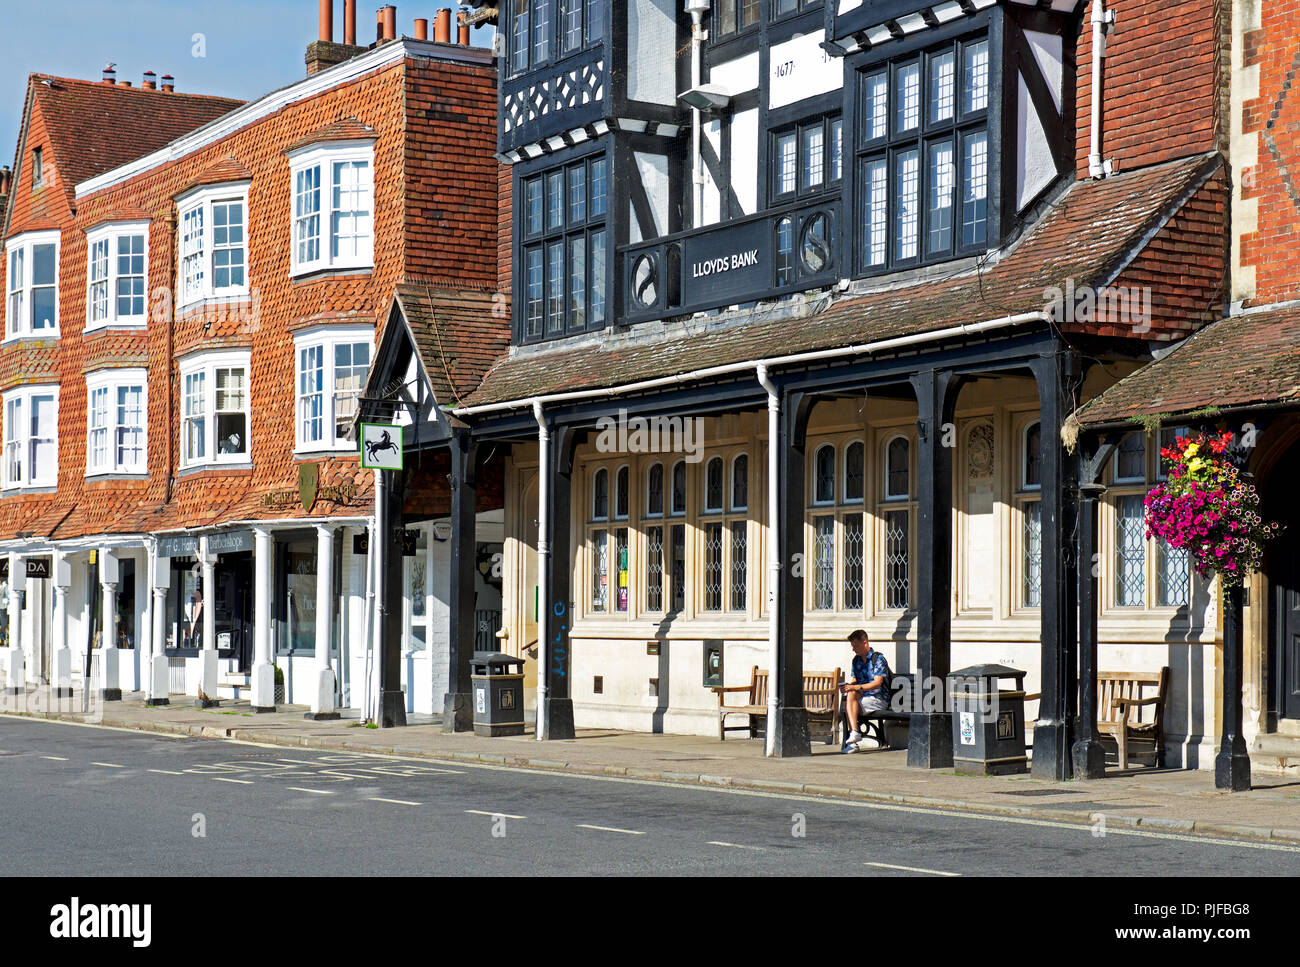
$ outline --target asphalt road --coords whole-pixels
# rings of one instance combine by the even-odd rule
[[[1064,824],[669,784],[184,738],[0,717],[0,875],[512,875],[655,874],[941,876],[996,875],[1266,876],[1300,874],[1300,849],[1111,829],[1099,837],[1090,829]]]

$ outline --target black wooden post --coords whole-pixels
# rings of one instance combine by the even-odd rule
[[[539,628],[546,642],[547,667],[540,670],[546,686],[546,700],[537,713],[545,716],[544,733],[547,739],[571,739],[575,737],[573,707],[569,682],[571,665],[569,649],[573,602],[571,592],[572,551],[571,544],[571,500],[573,456],[578,434],[571,426],[553,426],[551,430],[550,467],[539,467],[539,473],[549,473],[548,507],[550,552],[548,568],[548,601],[540,601]]]
[[[1073,771],[1076,778],[1089,779],[1102,778],[1105,770],[1105,756],[1097,726],[1098,710],[1097,659],[1098,655],[1099,587],[1096,556],[1098,544],[1098,502],[1105,489],[1100,484],[1080,483],[1079,504],[1079,545],[1078,560],[1079,602],[1079,712],[1072,754]]]
[[[1071,402],[1067,388],[1077,371],[1077,359],[1071,352],[1038,359],[1032,365],[1040,398],[1041,456],[1041,558],[1042,564],[1041,625],[1041,696],[1039,716],[1034,730],[1033,775],[1064,781],[1072,776],[1072,728],[1077,706],[1077,643],[1075,555],[1071,553],[1075,505],[1067,493],[1073,459],[1064,450],[1060,431]]]
[[[917,398],[918,453],[917,470],[917,556],[915,596],[913,600],[917,610],[916,696],[941,696],[943,700],[913,712],[909,725],[908,762],[909,767],[931,769],[953,766],[952,715],[947,699],[946,678],[951,670],[952,468],[955,434],[945,433],[945,426],[950,420],[954,394],[952,373],[927,370],[910,378]]]
[[[448,732],[465,732],[473,729],[470,670],[475,638],[476,483],[477,444],[472,442],[469,430],[457,430],[450,442],[451,525],[449,615],[448,691],[445,697],[443,731]]]
[[[1234,585],[1223,590],[1224,608],[1223,680],[1222,733],[1220,750],[1215,762],[1215,784],[1217,788],[1233,791],[1246,791],[1251,789],[1250,761],[1242,731],[1243,719],[1242,689],[1243,673],[1243,587]]]
[[[776,720],[766,724],[772,731],[772,756],[792,757],[812,755],[803,690],[803,644],[805,546],[804,501],[806,462],[806,428],[814,400],[802,392],[783,392],[778,439],[772,444],[777,447],[780,479],[778,489],[778,518],[772,524],[781,565],[780,578],[771,606],[775,608],[778,622],[777,663],[768,684],[774,689]]]
[[[379,644],[380,660],[378,725],[383,728],[406,726],[406,701],[401,686],[401,650],[403,633],[401,604],[403,593],[403,557],[405,472],[401,470],[383,470],[386,481],[385,514],[379,528],[383,545],[383,570],[379,591],[383,617],[381,621],[382,638]]]

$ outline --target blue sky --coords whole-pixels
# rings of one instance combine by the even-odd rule
[[[12,0],[0,3],[0,165],[12,165],[28,75],[34,72],[97,80],[106,62],[116,62],[117,77],[139,86],[144,71],[174,75],[178,92],[212,94],[250,100],[305,76],[304,48],[318,36],[318,0]],[[452,0],[424,0],[418,3],[396,0],[399,34],[412,35],[415,16],[432,20],[438,7],[454,7]],[[374,41],[374,12],[383,3],[358,0],[357,38],[362,44]],[[343,2],[335,0],[335,38],[342,40]],[[490,44],[490,29],[474,30],[475,45]],[[201,47],[193,37],[202,34]]]

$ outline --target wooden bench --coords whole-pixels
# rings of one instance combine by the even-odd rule
[[[1140,746],[1137,755],[1150,756],[1152,765],[1158,767],[1163,764],[1163,716],[1167,695],[1170,670],[1166,665],[1157,673],[1098,671],[1098,727],[1100,734],[1115,739],[1118,749],[1118,767],[1127,770],[1130,755],[1134,754],[1133,745]]]
[[[734,686],[715,686],[711,689],[718,696],[719,740],[725,741],[725,732],[748,730],[750,739],[757,736],[761,724],[767,717],[768,685],[768,671],[752,666],[750,684]],[[842,680],[841,670],[837,668],[833,672],[805,671],[803,678],[803,696],[808,715],[810,734],[824,735],[827,745],[835,741],[840,715],[839,686]],[[729,726],[725,724],[727,716],[737,714],[749,716],[747,725]],[[744,694],[743,705],[728,705],[725,698],[730,694]]]

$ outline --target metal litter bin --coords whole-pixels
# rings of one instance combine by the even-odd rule
[[[1024,726],[1025,694],[1022,683],[1027,672],[996,664],[971,666],[951,672],[948,677],[948,689],[953,708],[953,763],[957,773],[991,776],[1028,772]],[[998,684],[1005,679],[1014,680],[1014,688],[1003,689]]]
[[[477,735],[488,736],[520,735],[524,733],[523,682],[523,660],[503,653],[476,652],[470,662],[474,704],[473,729]]]

